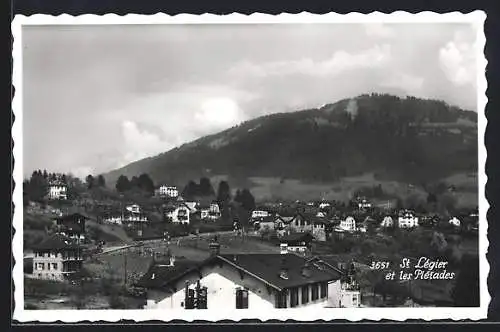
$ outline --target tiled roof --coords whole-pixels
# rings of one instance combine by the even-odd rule
[[[34,250],[47,250],[54,249],[52,250],[69,249],[74,249],[78,248],[78,245],[74,242],[76,241],[72,240],[65,236],[60,234],[55,234],[43,240],[40,244],[39,244],[35,246]]]
[[[176,262],[173,267],[153,265],[150,269],[136,285],[147,288],[156,288],[167,289],[186,275],[208,265],[218,262],[228,264],[234,268],[263,282],[269,286],[278,290],[320,282],[325,282],[340,279],[342,275],[337,271],[308,264],[306,259],[294,254],[238,254],[234,255],[228,254],[209,258],[203,262],[197,263],[190,261],[180,262]],[[286,271],[287,278],[283,279],[280,275],[282,270]],[[304,273],[304,269],[308,269],[308,274]]]
[[[248,273],[279,289],[290,288],[317,282],[323,282],[340,279],[341,273],[320,269],[312,265],[308,266],[309,273],[304,276],[303,269],[307,263],[306,259],[294,254],[242,254],[238,255],[220,255],[221,258]],[[284,268],[288,278],[284,279],[280,277],[280,271]]]
[[[73,214],[69,214],[56,218],[58,221],[62,221],[64,222],[69,221],[73,221],[81,219],[90,219],[90,217],[80,213],[71,213]]]
[[[174,266],[168,266],[168,262],[160,263],[158,262],[151,266],[147,272],[143,275],[136,285],[140,287],[149,288],[168,288],[169,281],[173,280],[187,272],[196,267],[200,263],[195,261],[187,260],[179,260],[174,263]]]
[[[280,241],[282,243],[288,243],[289,245],[300,244],[301,242],[305,242],[307,243],[312,241],[313,237],[310,233],[292,233],[281,238]]]

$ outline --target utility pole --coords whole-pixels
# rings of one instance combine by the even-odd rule
[[[128,252],[124,251],[124,284],[126,287],[127,283],[127,253]]]

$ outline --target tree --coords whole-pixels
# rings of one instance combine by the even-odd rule
[[[133,176],[130,181],[130,188],[138,188],[139,186],[139,180],[137,176]]]
[[[228,182],[222,180],[219,184],[217,195],[217,202],[221,211],[221,217],[223,221],[227,221],[230,220],[230,208],[229,204],[231,197],[230,192],[230,188]]]
[[[121,174],[117,180],[115,187],[117,191],[122,193],[130,189],[130,183],[128,177]]]
[[[208,196],[213,195],[215,194],[210,179],[206,177],[204,177],[200,179],[199,188],[199,194],[203,196]]]
[[[95,180],[93,176],[89,174],[86,178],[85,181],[86,179],[87,188],[89,189],[93,188],[94,184],[95,184]]]
[[[238,203],[241,203],[241,192],[238,188],[235,194],[234,201]]]
[[[43,177],[44,179],[48,179],[48,175],[47,170],[44,170],[43,173]]]
[[[192,199],[196,196],[198,195],[198,186],[194,181],[190,180],[186,186],[184,188],[181,195],[183,197],[188,200]]]
[[[220,181],[217,193],[217,201],[219,204],[219,206],[224,205],[226,205],[230,200],[231,199],[230,194],[230,188],[228,182],[224,181]]]
[[[33,172],[31,178],[26,184],[25,188],[26,192],[25,193],[28,198],[33,201],[39,202],[43,202],[43,201],[48,193],[48,180],[44,177],[42,172],[39,170]]]
[[[98,176],[97,181],[97,186],[101,187],[105,187],[105,180],[102,174]]]
[[[245,188],[245,189],[242,190],[241,195],[241,204],[244,209],[248,211],[253,211],[255,208],[255,200],[253,196],[249,190]]]
[[[140,175],[138,179],[138,187],[142,190],[147,192],[148,193],[153,194],[154,192],[154,184],[152,180],[149,176],[148,174],[144,173]]]

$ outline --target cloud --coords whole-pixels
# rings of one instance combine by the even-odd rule
[[[424,82],[424,78],[403,73],[396,73],[385,80],[381,84],[382,87],[394,88],[398,88],[404,90],[407,94],[412,95],[419,95],[423,86]]]
[[[336,75],[342,72],[354,69],[359,69],[377,67],[388,63],[391,59],[391,49],[390,45],[377,46],[357,53],[341,50],[337,51],[328,59],[321,61],[316,61],[310,58],[305,58],[298,60],[280,61],[270,62],[259,64],[246,61],[238,64],[229,70],[230,74],[242,76],[255,76],[259,77],[278,76],[283,76],[297,74],[322,77]]]
[[[159,136],[149,131],[139,128],[135,122],[128,120],[126,120],[121,123],[122,134],[124,142],[124,152],[122,161],[122,165],[137,160],[163,152],[168,144],[162,140]]]
[[[86,166],[80,166],[82,167],[78,167],[71,169],[70,173],[74,176],[79,178],[83,180],[84,179],[90,174],[92,174],[94,173],[94,169],[92,167]]]
[[[365,32],[369,37],[374,37],[389,38],[393,37],[397,34],[396,33],[394,29],[384,24],[380,23],[372,23],[368,24],[364,24]]]
[[[475,51],[475,44],[464,34],[456,33],[453,39],[439,50],[439,60],[441,69],[445,74],[449,81],[458,86],[461,86],[469,84],[475,84],[476,74]]]
[[[244,114],[237,104],[233,99],[225,97],[217,97],[204,100],[201,104],[200,110],[194,114],[194,118],[202,124],[200,125],[210,128],[210,130],[219,130],[228,128],[241,122],[244,120],[245,116]]]

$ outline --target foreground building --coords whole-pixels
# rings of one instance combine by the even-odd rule
[[[61,234],[54,234],[34,248],[33,269],[32,274],[34,278],[43,279],[62,280],[74,273],[80,271],[83,261],[82,250],[76,242],[68,237]]]
[[[294,254],[250,254],[222,255],[216,253],[206,260],[198,263],[176,261],[174,265],[170,264],[155,264],[143,277],[137,285],[147,289],[147,303],[144,309],[218,309],[222,308],[251,309],[313,307],[338,307],[341,300],[341,273],[338,271],[323,269]]]

